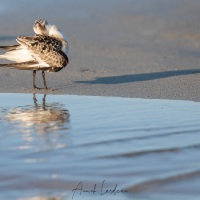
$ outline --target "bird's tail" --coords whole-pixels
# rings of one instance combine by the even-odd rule
[[[49,67],[40,67],[37,61],[30,61],[26,62],[14,63],[4,64],[0,64],[0,67],[5,67],[14,68],[22,70],[45,70],[45,71],[51,68],[52,67],[47,68]]]

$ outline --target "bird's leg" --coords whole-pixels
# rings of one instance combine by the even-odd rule
[[[46,94],[44,94],[44,96],[42,100],[43,100],[43,110],[46,110]]]
[[[33,99],[35,107],[35,109],[36,111],[38,107],[36,95],[37,94],[33,93]]]
[[[37,89],[40,90],[44,88],[40,88],[36,87],[36,82],[35,84],[36,80],[36,70],[33,70],[33,85],[34,89]],[[46,88],[45,87],[45,89],[46,89]]]
[[[36,70],[33,70],[33,88],[36,89],[37,88],[35,82],[36,74]]]
[[[48,89],[46,83],[45,77],[45,73],[46,72],[42,71],[42,75],[44,84],[45,89]]]

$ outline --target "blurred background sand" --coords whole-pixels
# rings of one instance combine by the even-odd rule
[[[123,0],[97,1],[87,0],[81,1],[63,0],[53,1],[45,0],[41,1],[11,0],[2,0],[0,6],[0,44],[4,45],[16,43],[15,39],[17,35],[34,35],[32,27],[35,20],[42,18],[47,19],[50,23],[55,24],[66,34],[70,47],[69,64],[66,68],[57,73],[46,73],[48,87],[57,89],[50,93],[63,94],[96,95],[103,96],[114,96],[131,97],[173,99],[200,100],[200,28],[200,1],[196,0]],[[20,93],[33,92],[32,87],[32,71],[21,71],[2,68],[0,72],[0,92],[15,92]],[[42,87],[42,79],[39,72],[37,78],[38,85]],[[41,93],[45,91],[37,91]]]

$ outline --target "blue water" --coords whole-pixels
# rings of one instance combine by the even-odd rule
[[[127,200],[138,199],[198,199],[200,192],[198,186],[200,182],[200,102],[187,101],[133,99],[125,98],[58,95],[6,94],[0,94],[1,103],[0,112],[0,195],[0,199],[50,199],[109,199],[113,200],[123,199]]]

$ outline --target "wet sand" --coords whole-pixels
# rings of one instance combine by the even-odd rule
[[[200,30],[199,18],[200,2],[196,0],[170,0],[166,1],[162,0],[127,0],[121,1],[117,0],[107,1],[84,1],[60,0],[56,1],[56,6],[53,2],[47,1],[40,1],[28,2],[24,0],[20,0],[16,3],[14,0],[8,1],[3,0],[0,7],[0,44],[3,45],[15,43],[15,37],[18,35],[33,35],[32,25],[35,19],[44,18],[57,25],[67,36],[70,47],[69,64],[65,69],[57,73],[46,73],[48,87],[56,89],[47,93],[60,94],[68,94],[110,96],[132,97],[162,99],[179,99],[200,101]],[[32,71],[21,71],[2,68],[0,72],[0,92],[19,93],[31,93],[35,91],[32,88]],[[42,78],[39,72],[37,83],[42,87]],[[36,91],[42,93],[46,91]]]

